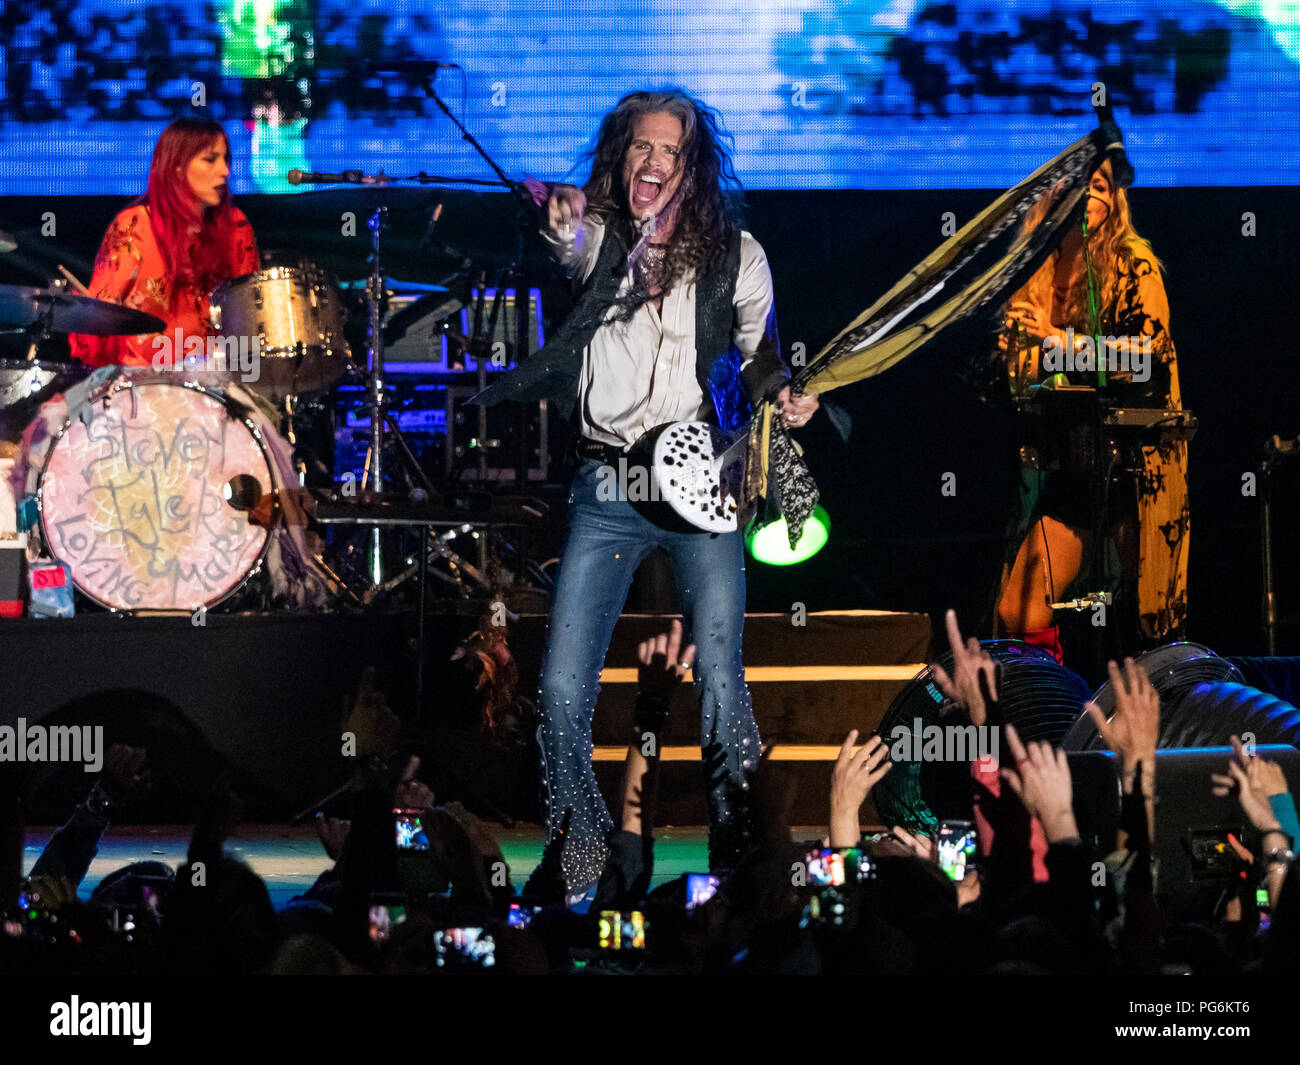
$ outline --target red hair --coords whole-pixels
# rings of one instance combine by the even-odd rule
[[[169,309],[174,310],[177,293],[187,285],[206,292],[234,275],[234,210],[228,185],[216,207],[203,204],[190,187],[186,172],[190,162],[219,139],[224,142],[229,163],[229,139],[216,121],[180,117],[169,124],[160,135],[153,152],[146,193],[136,202],[149,208],[152,229],[172,283],[169,288]],[[191,237],[189,229],[197,222],[202,226],[197,236]]]

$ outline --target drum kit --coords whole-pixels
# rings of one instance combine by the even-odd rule
[[[395,589],[417,575],[422,618],[426,585],[460,601],[498,595],[497,553],[517,558],[515,580],[545,595],[547,579],[504,534],[545,516],[545,504],[530,498],[504,500],[479,493],[470,504],[439,491],[401,437],[382,376],[386,284],[379,255],[380,216],[374,239],[373,272],[365,287],[369,365],[364,369],[351,358],[346,293],[331,276],[307,260],[267,268],[224,283],[211,293],[211,320],[222,343],[204,359],[186,358],[184,368],[116,367],[92,372],[81,364],[39,357],[42,343],[53,334],[131,335],[161,332],[166,326],[156,317],[70,290],[66,280],[42,288],[0,285],[0,333],[24,337],[26,358],[0,358],[0,452],[19,453],[27,470],[29,557],[38,551],[68,566],[73,584],[90,603],[121,613],[192,612],[230,601],[264,570],[286,511],[306,515],[315,532],[335,534],[312,537],[314,565],[340,606],[390,602]],[[327,393],[347,377],[364,385],[371,430],[362,483],[310,489],[294,448],[297,405]],[[473,541],[473,562],[453,551],[458,535]],[[17,245],[0,231],[0,249]]]

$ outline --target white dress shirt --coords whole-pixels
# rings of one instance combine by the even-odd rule
[[[585,350],[579,382],[578,407],[582,435],[618,447],[630,446],[646,432],[666,423],[684,420],[710,420],[712,400],[702,392],[696,377],[695,322],[695,282],[689,278],[665,294],[660,310],[651,301],[639,307],[628,322],[612,322],[618,308],[613,307]],[[733,343],[742,355],[742,368],[751,361],[768,330],[775,340],[773,288],[766,254],[751,234],[742,230],[739,269],[734,296]],[[584,216],[581,231],[542,231],[542,235],[571,276],[586,281],[594,269],[605,233],[604,225]],[[632,289],[633,279],[630,269],[619,288],[620,297]]]

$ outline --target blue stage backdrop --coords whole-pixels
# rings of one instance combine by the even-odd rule
[[[438,92],[510,173],[554,180],[584,176],[575,166],[602,113],[628,89],[679,84],[719,109],[735,137],[739,175],[750,189],[1007,187],[1089,128],[1092,85],[1103,82],[1126,130],[1141,185],[1300,184],[1300,5],[1275,0],[976,0],[942,4],[901,0],[627,0],[372,0],[5,0],[0,6],[0,194],[133,194],[141,191],[154,138],[167,120],[200,104],[227,126],[235,150],[235,191],[283,191],[288,168],[491,176],[412,78],[366,78],[368,58],[425,58],[460,64],[438,75]]]

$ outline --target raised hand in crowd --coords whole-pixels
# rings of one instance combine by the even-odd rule
[[[1000,772],[1002,777],[1017,795],[1028,813],[1040,822],[1049,843],[1078,838],[1079,834],[1073,811],[1072,784],[1066,753],[1044,742],[1032,742],[1026,745],[1021,742],[1013,725],[1006,725],[1005,732],[1015,768],[1003,766]]]
[[[1231,739],[1234,754],[1228,764],[1228,774],[1211,774],[1214,795],[1222,797],[1235,792],[1244,814],[1259,833],[1265,885],[1274,905],[1293,860],[1290,856],[1297,842],[1279,819],[1272,800],[1274,796],[1287,795],[1289,791],[1281,765],[1257,757],[1234,735]],[[1288,813],[1294,814],[1294,804],[1287,804]]]
[[[694,660],[696,649],[694,643],[682,649],[683,631],[681,619],[673,619],[669,630],[640,642],[637,647],[638,669],[638,698],[667,701],[687,674]]]
[[[830,803],[830,847],[852,847],[857,845],[861,837],[860,808],[873,787],[890,771],[891,764],[888,760],[888,748],[879,735],[871,735],[859,749],[853,750],[859,734],[855,728],[849,732],[842,745],[832,772]]]
[[[657,792],[658,751],[667,723],[672,695],[686,676],[695,658],[696,648],[693,643],[683,648],[683,628],[681,620],[674,618],[668,630],[641,641],[637,646],[638,683],[632,735],[625,764],[620,830],[634,835],[647,837],[652,834]]]
[[[1126,791],[1132,789],[1138,766],[1142,765],[1144,786],[1154,792],[1155,782],[1154,776],[1155,756],[1159,730],[1159,696],[1144,669],[1126,657],[1122,670],[1113,660],[1107,666],[1116,698],[1115,711],[1109,721],[1095,703],[1085,703],[1085,709],[1095,723],[1102,738],[1119,759]]]
[[[1280,825],[1270,802],[1270,796],[1287,793],[1288,789],[1283,771],[1278,764],[1258,758],[1246,749],[1237,735],[1230,738],[1234,753],[1229,762],[1227,774],[1212,774],[1213,791],[1216,796],[1222,797],[1235,792],[1243,811],[1255,829],[1261,832],[1280,830]]]
[[[142,748],[136,748],[123,744],[112,744],[106,753],[102,776],[100,782],[115,802],[123,802],[134,790],[148,786],[149,772],[147,768],[147,751]]]
[[[944,694],[966,710],[973,725],[982,726],[987,723],[989,706],[997,701],[997,664],[974,637],[963,641],[954,610],[946,611],[945,620],[949,643],[954,659],[951,676],[937,663],[932,666],[932,675],[935,683]]]
[[[1140,785],[1146,810],[1148,841],[1153,843],[1155,838],[1156,750],[1159,732],[1159,696],[1144,669],[1126,657],[1122,671],[1115,661],[1108,662],[1108,670],[1115,696],[1115,711],[1109,720],[1094,702],[1087,702],[1084,708],[1095,724],[1101,737],[1119,759],[1123,792],[1131,795]],[[1121,830],[1118,847],[1123,850],[1127,845],[1127,833]]]

